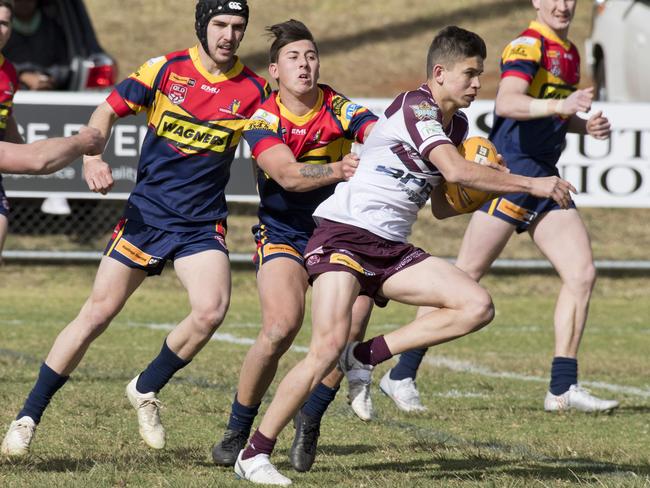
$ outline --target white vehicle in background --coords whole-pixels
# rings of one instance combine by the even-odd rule
[[[591,70],[598,100],[614,102],[630,102],[639,101],[650,102],[650,0],[594,0],[592,25],[590,37],[586,42],[586,58]]]

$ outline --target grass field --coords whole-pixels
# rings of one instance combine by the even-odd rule
[[[552,354],[552,310],[560,281],[551,275],[488,276],[484,283],[493,294],[498,312],[493,324],[477,334],[436,348],[426,358],[417,382],[430,411],[419,415],[402,414],[374,387],[376,419],[368,424],[357,420],[345,402],[345,386],[325,417],[317,462],[311,473],[293,473],[286,457],[294,431],[289,427],[280,438],[273,461],[299,486],[380,487],[526,487],[537,486],[650,487],[650,394],[648,345],[650,308],[647,277],[602,277],[597,285],[580,359],[580,378],[598,395],[620,399],[623,406],[612,415],[545,414],[542,409]],[[139,440],[135,414],[124,396],[124,385],[155,356],[168,330],[188,313],[186,294],[170,269],[162,277],[147,280],[107,331],[94,345],[66,387],[55,397],[38,430],[31,458],[17,462],[0,458],[0,487],[245,487],[230,471],[211,464],[210,448],[224,430],[242,359],[259,329],[260,313],[253,273],[249,270],[234,271],[232,305],[224,324],[195,361],[176,376],[161,395],[169,445],[163,452],[152,452]],[[292,17],[306,21],[320,42],[324,80],[350,96],[390,96],[421,82],[426,48],[436,30],[451,22],[479,32],[487,40],[489,52],[482,97],[494,98],[499,51],[534,15],[529,0],[459,0],[445,3],[420,0],[371,0],[357,4],[340,0],[250,0],[254,14],[240,54],[264,75],[268,42],[262,27]],[[0,268],[0,436],[18,411],[57,332],[76,314],[91,288],[96,266],[43,266],[10,264]],[[86,0],[102,43],[119,61],[123,77],[150,57],[194,44],[193,1],[149,0],[111,0]],[[650,232],[645,209],[584,209],[583,215],[592,233],[596,259],[646,259]],[[414,230],[414,242],[439,255],[455,256],[468,218],[436,222],[424,211]],[[369,335],[388,331],[412,318],[414,309],[392,303],[373,314]],[[238,212],[230,219],[229,244],[234,253],[253,251],[249,228],[256,218],[249,212]],[[581,51],[588,30],[591,2],[581,1],[571,35]],[[279,377],[301,357],[309,340],[309,317],[293,348],[282,361]],[[507,246],[503,258],[538,258],[539,252],[523,236]],[[7,249],[28,248],[35,244],[29,238],[10,236]],[[376,381],[390,366],[391,362],[378,367]],[[101,250],[105,236],[90,245]],[[275,388],[275,383],[263,403],[263,412]]]
[[[324,420],[318,460],[311,473],[293,473],[286,458],[293,433],[289,428],[280,438],[274,461],[300,486],[391,487],[395,486],[512,487],[547,486],[650,486],[650,446],[647,441],[650,425],[650,388],[647,377],[650,361],[647,352],[649,306],[646,278],[602,278],[597,288],[581,357],[581,379],[599,395],[621,399],[622,406],[614,415],[544,414],[542,407],[552,350],[552,308],[558,283],[552,276],[487,277],[485,283],[494,296],[498,314],[493,324],[480,333],[437,348],[429,354],[417,380],[429,412],[419,415],[402,414],[374,389],[377,420],[365,424],[355,418],[340,393]],[[91,350],[66,387],[55,397],[39,428],[29,461],[0,460],[0,487],[141,487],[242,487],[231,471],[211,466],[209,449],[224,428],[241,360],[258,329],[259,315],[253,272],[234,271],[232,305],[226,321],[202,353],[162,391],[164,421],[168,431],[168,447],[160,453],[147,450],[138,437],[135,414],[122,394],[125,385],[156,354],[168,329],[188,312],[185,294],[172,272],[166,271],[162,277],[148,280]],[[0,285],[0,420],[4,431],[32,386],[39,365],[58,330],[76,313],[91,287],[95,266],[7,266],[3,267]],[[370,333],[389,330],[413,316],[411,308],[393,304],[373,315]],[[300,358],[309,339],[308,324],[282,362],[282,373]],[[376,380],[389,368],[388,363],[378,368]]]

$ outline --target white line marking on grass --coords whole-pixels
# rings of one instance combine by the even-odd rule
[[[453,389],[446,392],[435,393],[430,396],[446,398],[488,398],[489,395],[481,393],[462,391],[455,389]]]
[[[487,367],[468,362],[446,357],[430,354],[424,358],[423,363],[436,368],[447,369],[455,372],[466,373],[493,378],[543,383],[547,383],[550,378],[526,375],[518,373],[492,370]],[[595,381],[580,382],[583,386],[592,387],[619,393],[645,398],[650,398],[650,390],[646,389]],[[217,333],[212,336],[211,341],[222,342],[241,345],[251,345],[255,342],[254,338],[239,337],[228,333]],[[141,324],[148,328],[158,330],[172,330],[176,324]],[[291,351],[304,353],[308,352],[308,347],[292,345]],[[134,326],[142,326],[139,324],[130,324]]]
[[[427,364],[434,367],[448,369],[456,372],[467,373],[493,378],[508,379],[523,381],[548,383],[549,378],[519,374],[520,373],[494,371],[484,366],[477,365],[469,362],[448,358],[441,356],[425,356],[424,361]],[[618,393],[628,394],[645,398],[650,398],[650,390],[596,381],[586,381],[581,383],[583,386],[594,387]]]

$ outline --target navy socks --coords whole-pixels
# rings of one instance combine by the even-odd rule
[[[320,382],[317,387],[311,393],[307,401],[301,409],[303,413],[312,418],[319,419],[323,416],[330,404],[334,400],[339,388],[330,388]]]
[[[420,349],[415,349],[401,354],[398,363],[390,371],[389,379],[393,380],[402,380],[406,378],[411,378],[415,380],[417,373],[419,367],[428,349],[424,348]]]
[[[17,419],[27,416],[31,417],[37,425],[38,424],[53,395],[65,384],[70,376],[61,376],[44,363],[41,366],[38,378],[32,390],[28,396],[22,409],[16,418]]]
[[[186,361],[177,356],[167,345],[166,339],[159,354],[147,367],[140,375],[137,381],[136,386],[137,391],[141,393],[146,393],[153,392],[158,393],[168,382],[176,372],[186,366],[191,361]]]
[[[231,407],[231,412],[227,428],[233,430],[245,433],[248,436],[252,427],[254,420],[257,416],[260,405],[259,403],[251,407],[240,404],[237,399],[236,394]]]
[[[562,357],[554,357],[552,363],[551,374],[551,378],[549,390],[554,395],[560,395],[568,391],[571,385],[577,384],[578,370],[577,359]]]

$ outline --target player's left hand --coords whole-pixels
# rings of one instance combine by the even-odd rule
[[[359,156],[353,153],[349,153],[341,159],[341,170],[343,174],[343,179],[346,181],[350,179],[355,173],[359,163]]]
[[[588,134],[597,139],[601,140],[609,138],[611,133],[611,126],[609,120],[603,115],[602,111],[598,111],[587,119],[586,128],[587,134]]]

